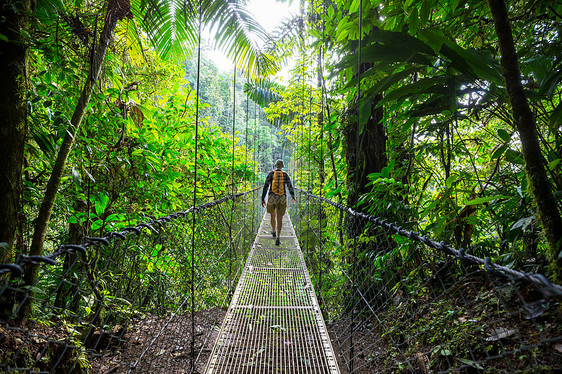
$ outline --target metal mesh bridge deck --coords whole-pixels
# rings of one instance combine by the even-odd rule
[[[280,239],[282,246],[276,247],[270,231],[270,216],[266,213],[263,218],[257,236],[234,294],[206,369],[205,374],[226,373],[317,373],[335,374],[339,372],[334,353],[302,253],[288,214],[284,216],[283,228]]]

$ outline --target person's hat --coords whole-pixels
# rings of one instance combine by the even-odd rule
[[[284,167],[284,163],[283,160],[279,159],[275,162],[275,168],[282,168]]]

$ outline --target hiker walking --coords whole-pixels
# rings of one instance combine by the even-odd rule
[[[280,246],[280,239],[279,239],[282,227],[282,219],[287,207],[286,188],[289,190],[293,201],[296,201],[293,187],[288,173],[282,170],[284,163],[281,159],[275,162],[275,170],[270,171],[266,178],[262,193],[261,204],[265,207],[265,197],[269,188],[269,195],[266,209],[271,217],[272,236],[276,238],[275,245]]]

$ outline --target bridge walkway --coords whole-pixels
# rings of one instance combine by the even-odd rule
[[[296,235],[288,213],[284,217],[280,246],[275,246],[271,233],[270,218],[269,214],[265,212],[256,238],[229,307],[207,366],[205,374],[233,373],[336,374],[340,373],[326,327]]]

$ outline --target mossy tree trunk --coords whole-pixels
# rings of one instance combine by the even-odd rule
[[[13,248],[17,233],[18,221],[20,214],[20,200],[22,185],[22,172],[25,140],[27,131],[25,94],[27,89],[27,74],[28,44],[23,35],[29,27],[29,20],[32,10],[32,2],[28,0],[23,0],[10,4],[2,3],[0,26],[0,33],[5,39],[0,40],[0,111],[3,117],[0,123],[0,255],[0,262],[11,262],[13,258]]]
[[[361,133],[357,134],[358,129],[356,120],[357,114],[349,116],[344,132],[345,136],[345,151],[348,174],[347,180],[349,189],[348,200],[348,206],[354,207],[361,196],[369,191],[367,185],[369,181],[367,177],[370,173],[380,172],[387,165],[386,142],[386,137],[382,121],[383,113],[383,107],[376,107],[383,96],[378,95],[372,103],[362,103],[362,105],[371,105],[371,113]],[[357,113],[357,108],[352,109]]]
[[[519,133],[524,157],[529,188],[535,203],[540,221],[549,244],[549,261],[556,281],[562,281],[562,260],[559,256],[562,233],[562,221],[547,176],[545,168],[545,160],[542,154],[538,137],[536,122],[527,100],[521,81],[521,76],[509,19],[506,6],[504,0],[488,0],[492,14],[501,54],[501,65],[516,127]]]
[[[356,205],[362,196],[370,191],[368,174],[380,172],[388,163],[386,149],[386,137],[382,120],[383,114],[383,108],[377,106],[382,97],[378,94],[372,102],[364,102],[361,104],[370,106],[370,115],[362,130],[358,135],[357,115],[353,114],[349,116],[344,130],[345,142],[345,153],[347,169],[347,180],[348,192],[347,205],[357,211],[362,211],[362,207]],[[347,223],[348,227],[348,236],[355,237],[363,233],[365,226],[365,221],[354,218]],[[358,113],[357,106],[357,102],[351,111]],[[358,251],[363,251],[367,249],[363,245]]]

